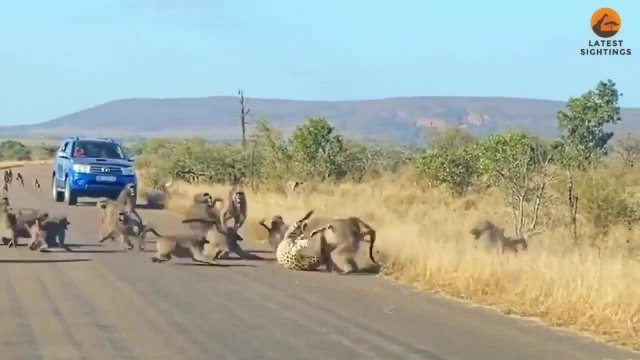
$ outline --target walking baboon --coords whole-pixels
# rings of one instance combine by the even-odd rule
[[[233,186],[229,192],[228,196],[228,200],[223,215],[222,223],[226,225],[229,219],[234,219],[234,225],[233,225],[236,229],[240,229],[246,220],[247,216],[247,204],[245,192],[238,186]]]
[[[506,251],[510,251],[514,253],[518,253],[518,245],[522,246],[522,250],[528,250],[528,244],[525,236],[513,237],[504,235],[505,229],[499,227],[489,220],[481,220],[474,225],[470,231],[471,234],[477,242],[476,246],[481,245],[485,250],[495,249],[503,253]]]
[[[2,191],[3,189],[3,194],[8,194],[9,189],[8,187],[8,183],[5,182],[3,185]]]
[[[99,241],[101,243],[109,239],[114,240],[119,240],[123,246],[125,250],[131,250],[134,246],[131,242],[129,238],[131,236],[135,236],[137,235],[133,228],[132,220],[126,212],[122,211],[119,212],[115,222]],[[139,249],[144,250],[142,245],[143,241],[139,239]]]
[[[151,258],[153,263],[161,263],[172,259],[172,255],[178,246],[180,247],[187,248],[191,251],[193,261],[197,263],[202,263],[212,265],[216,265],[217,263],[214,259],[208,258],[203,254],[198,245],[202,243],[207,244],[208,242],[205,236],[196,233],[186,234],[162,235],[157,232],[153,227],[146,227],[141,233],[141,239],[144,241],[146,233],[150,232],[157,236],[156,245],[156,253]]]
[[[34,177],[33,182],[33,186],[36,191],[40,191],[41,187],[40,183],[38,179]]]
[[[34,211],[30,213],[17,212],[18,214],[11,213],[8,208],[4,208],[0,213],[0,230],[2,233],[2,239],[9,247],[18,247],[18,238],[22,235],[24,237],[29,236],[32,242],[34,238],[30,231],[31,227],[37,222],[43,223],[50,215],[46,212]],[[9,241],[5,242],[5,239]]]
[[[30,250],[36,250],[38,249],[42,251],[48,249],[49,244],[56,243],[59,247],[66,248],[65,243],[66,232],[68,229],[68,225],[71,224],[66,216],[55,216],[46,218],[44,221],[40,221],[40,219],[36,219],[36,222],[30,227],[29,231],[32,238],[28,246]]]
[[[134,214],[138,220],[142,223],[142,219],[136,210],[137,200],[137,196],[134,184],[127,184],[120,193],[116,200],[115,200],[121,208],[119,211],[125,211],[130,218]]]
[[[347,274],[358,270],[358,266],[355,260],[361,241],[366,241],[364,237],[369,236],[369,245],[368,252],[369,258],[374,264],[378,264],[373,255],[373,250],[376,238],[376,231],[368,224],[358,217],[350,217],[346,218],[333,219],[326,225],[311,231],[308,238],[310,247],[300,252],[305,255],[310,251],[320,255],[322,260],[326,264],[327,272],[332,272],[333,268],[339,269],[338,273]],[[320,238],[313,238],[318,234]]]
[[[24,180],[22,174],[19,172],[18,172],[16,177],[16,181],[22,186],[24,186]]]

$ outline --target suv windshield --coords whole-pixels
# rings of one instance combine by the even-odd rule
[[[86,157],[103,158],[124,160],[125,158],[122,148],[116,143],[101,141],[78,141],[75,145],[72,156],[75,158],[80,157]]]

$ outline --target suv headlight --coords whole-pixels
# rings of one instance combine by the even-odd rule
[[[123,167],[122,170],[122,175],[134,175],[135,173],[135,171],[133,167]]]
[[[73,171],[77,173],[90,173],[90,165],[78,164],[73,164]]]

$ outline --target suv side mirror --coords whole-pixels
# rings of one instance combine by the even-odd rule
[[[65,159],[68,159],[69,158],[67,154],[66,153],[62,151],[58,151],[57,153],[57,157]]]
[[[130,155],[128,158],[128,159],[130,162],[134,162],[136,158],[136,156],[134,155]]]

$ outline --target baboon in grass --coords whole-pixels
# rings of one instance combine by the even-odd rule
[[[519,245],[524,250],[528,250],[528,244],[525,236],[513,237],[504,235],[505,229],[499,227],[489,220],[481,220],[474,225],[470,231],[470,233],[477,242],[476,246],[480,245],[486,250],[495,249],[502,253],[509,251],[517,254]]]
[[[312,255],[320,255],[321,259],[325,264],[328,272],[332,272],[335,267],[338,274],[348,274],[358,270],[358,266],[355,260],[361,241],[366,241],[365,237],[369,236],[369,245],[368,252],[369,258],[374,264],[378,264],[373,255],[373,251],[376,238],[376,231],[368,224],[358,217],[349,217],[347,218],[333,219],[326,225],[311,231],[307,239],[302,239],[299,241],[309,241],[309,247],[301,251],[301,254],[307,255],[310,250]]]
[[[146,233],[150,232],[157,236],[156,245],[156,253],[151,258],[152,262],[157,263],[162,263],[171,260],[172,256],[177,247],[189,248],[191,252],[193,262],[212,265],[217,265],[215,260],[211,258],[207,258],[200,249],[200,244],[208,244],[208,241],[205,236],[195,233],[164,235],[159,234],[153,227],[147,227],[140,234],[142,241],[144,241]],[[209,223],[213,226],[213,222]]]
[[[297,181],[293,180],[291,180],[287,182],[287,186],[288,190],[292,193],[294,193],[298,187],[304,184],[304,182]]]
[[[226,207],[224,210],[223,215],[222,223],[226,225],[228,220],[233,219],[235,230],[240,229],[246,220],[247,216],[247,202],[245,193],[243,189],[236,185],[231,188],[229,192]]]

